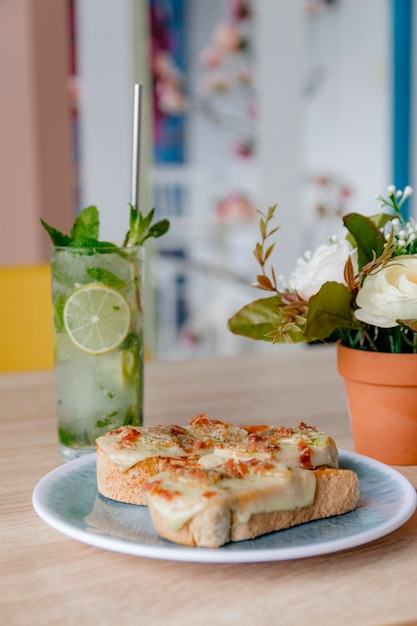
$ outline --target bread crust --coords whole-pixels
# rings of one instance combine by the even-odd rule
[[[359,499],[359,481],[356,473],[350,470],[323,469],[321,470],[312,470],[316,476],[316,487],[314,500],[311,505],[295,510],[253,514],[247,523],[239,522],[237,515],[230,507],[228,502],[207,507],[183,525],[179,530],[175,530],[170,527],[149,500],[148,504],[153,524],[158,534],[167,539],[176,543],[188,546],[196,546],[210,548],[218,548],[226,543],[250,539],[272,532],[315,520],[346,513],[353,510],[356,506]]]
[[[126,503],[139,505],[143,504],[142,497],[142,486],[150,477],[160,472],[168,471],[173,465],[178,466],[185,463],[190,458],[172,457],[149,457],[137,463],[126,471],[121,472],[107,454],[97,445],[97,484],[99,493],[105,497],[118,501]]]
[[[194,547],[196,546],[203,547],[216,548],[231,541],[231,537],[230,533],[231,529],[232,516],[231,509],[224,503],[210,506],[206,508],[197,515],[196,515],[178,530],[174,530],[166,524],[162,517],[157,511],[150,507],[151,516],[153,524],[157,533],[164,538],[178,544]]]

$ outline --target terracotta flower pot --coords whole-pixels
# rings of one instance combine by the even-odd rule
[[[400,354],[378,353],[347,348],[338,343],[337,350],[338,371],[344,378],[355,448],[357,452],[389,464],[404,465],[417,465],[417,354]]]

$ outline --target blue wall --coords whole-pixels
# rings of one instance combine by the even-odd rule
[[[392,26],[392,183],[399,189],[403,189],[407,185],[412,185],[412,78],[412,33],[413,11],[413,0],[391,0]],[[405,215],[408,219],[409,206],[408,201],[404,206]]]

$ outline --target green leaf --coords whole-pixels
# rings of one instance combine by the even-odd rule
[[[119,247],[112,243],[99,241],[99,213],[97,207],[93,205],[83,209],[75,219],[69,235],[64,234],[51,226],[41,219],[41,223],[49,235],[54,245],[59,246],[84,249],[83,253],[79,250],[78,254],[92,254],[96,252],[108,252],[104,248],[110,248],[124,256]],[[168,220],[164,219],[152,225],[155,210],[153,209],[145,216],[130,204],[129,226],[122,247],[141,246],[149,237],[159,238],[168,231],[170,224]]]
[[[86,270],[89,277],[96,281],[114,289],[121,289],[126,286],[126,282],[108,270],[106,270],[101,267],[91,267]]]
[[[138,245],[142,235],[143,231],[143,224],[146,219],[146,223],[150,223],[153,216],[154,210],[153,208],[146,218],[131,204],[130,205],[129,230],[126,234],[123,244],[123,246],[133,246]]]
[[[141,230],[144,233],[148,230],[152,222],[154,215],[155,210],[153,207],[150,212],[145,216],[143,216],[140,212],[139,214],[139,218],[140,222]]]
[[[117,252],[118,248],[115,244],[108,242],[101,242],[94,238],[86,237],[80,237],[69,242],[68,247],[73,248],[79,248],[84,250],[86,254],[92,254],[95,252]]]
[[[386,245],[386,241],[384,236],[372,219],[357,213],[349,213],[342,218],[345,226],[353,237],[358,250],[358,265],[360,270],[368,263],[373,260],[373,252],[377,259],[382,253]]]
[[[137,211],[133,205],[130,205],[130,211],[129,230],[126,234],[123,245],[126,247],[142,245],[149,237],[157,238],[163,235],[168,231],[170,224],[168,220],[164,219],[152,225],[151,224],[154,217],[155,208],[153,208],[145,217],[141,212]]]
[[[126,283],[119,277],[115,274],[105,269],[97,267],[89,268],[86,271],[89,277],[96,281],[104,284],[111,288],[120,289],[126,286]]]
[[[139,420],[138,409],[133,406],[127,410],[123,422],[123,426],[128,425],[138,425],[140,424]]]
[[[396,215],[383,213],[381,213],[369,217],[369,218],[375,226],[379,229],[383,228],[387,222],[391,221],[396,218]]]
[[[123,341],[119,348],[120,351],[127,350],[133,348],[138,350],[139,352],[141,342],[140,338],[137,333],[130,332]]]
[[[150,227],[148,233],[147,238],[149,237],[158,238],[162,236],[169,230],[170,224],[168,220],[167,219],[163,219]]]
[[[86,238],[98,239],[99,235],[99,214],[96,206],[90,206],[83,209],[75,219],[74,223],[70,232],[71,238],[75,240],[77,239]]]
[[[65,446],[71,447],[72,446],[77,443],[77,442],[72,433],[61,427],[60,426],[58,430],[59,442]]]
[[[281,296],[276,295],[272,297],[260,299],[246,305],[231,317],[228,321],[228,329],[234,334],[248,337],[257,340],[262,340],[272,342],[273,340],[272,336],[268,336],[268,333],[272,333],[275,328],[274,324],[280,323],[281,317],[279,306],[282,302]]]
[[[71,240],[71,238],[48,224],[41,218],[40,221],[42,225],[49,235],[51,239],[53,245],[58,246],[62,246],[64,247],[68,245]]]
[[[54,305],[53,318],[54,328],[56,333],[60,333],[64,330],[63,311],[65,304],[66,300],[66,296],[64,294],[60,294],[55,300]]]
[[[310,299],[309,304],[309,309],[305,334],[306,338],[310,341],[327,339],[333,332],[339,328],[360,328],[360,324],[353,319],[352,306],[352,294],[346,286],[337,282],[326,282],[321,288],[319,292]]]
[[[97,420],[96,423],[96,427],[101,428],[107,427],[111,425],[113,420],[111,419],[114,417],[120,412],[116,410],[106,415],[106,418],[102,420]]]

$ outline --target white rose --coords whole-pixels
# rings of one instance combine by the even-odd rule
[[[417,320],[417,255],[410,255],[391,259],[384,268],[366,277],[357,297],[356,303],[360,308],[355,311],[356,318],[362,322],[383,328],[388,328],[398,326],[398,320],[406,321]]]
[[[319,246],[310,259],[304,258],[298,260],[297,267],[290,276],[288,281],[290,288],[296,291],[300,296],[306,300],[317,293],[325,282],[334,281],[345,284],[344,277],[344,268],[349,255],[351,255],[355,270],[357,266],[356,255],[356,249],[354,250],[347,240],[342,240],[331,244]]]

